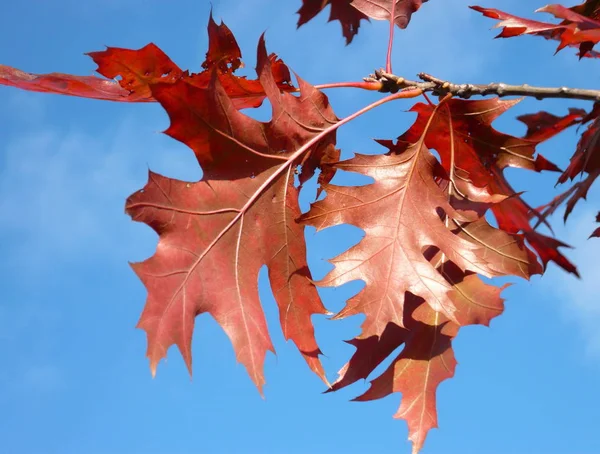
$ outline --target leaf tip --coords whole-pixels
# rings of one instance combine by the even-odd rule
[[[157,367],[158,361],[152,358],[150,358],[150,370],[152,378],[153,379],[155,379],[157,370]]]

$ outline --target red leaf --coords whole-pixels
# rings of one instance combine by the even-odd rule
[[[566,244],[551,237],[540,234],[530,225],[529,220],[533,217],[539,218],[540,222],[547,223],[545,216],[540,214],[526,203],[517,193],[516,195],[499,169],[494,171],[495,178],[492,186],[495,190],[513,194],[514,195],[493,206],[492,210],[498,223],[498,227],[502,230],[509,233],[514,233],[523,232],[523,234],[531,246],[537,253],[542,261],[545,269],[549,261],[552,261],[565,270],[579,277],[577,269],[558,249],[560,247],[571,247]]]
[[[364,19],[368,20],[367,16],[362,13],[350,5],[351,0],[303,0],[303,4],[297,12],[300,16],[297,25],[299,27],[311,20],[329,4],[331,7],[330,15],[328,21],[337,20],[341,22],[343,35],[346,39],[346,44],[350,44],[357,33],[360,26],[360,20]]]
[[[376,20],[386,20],[391,21],[393,16],[393,22],[403,30],[407,27],[411,19],[412,14],[418,10],[427,0],[352,0],[350,4],[367,16]]]
[[[508,284],[501,288],[486,284],[474,274],[464,272],[450,261],[439,265],[438,269],[454,287],[454,293],[453,298],[456,303],[457,309],[456,314],[462,325],[476,324],[489,325],[490,320],[503,312],[504,305],[500,294]],[[339,377],[328,391],[335,391],[350,385],[361,379],[366,379],[395,349],[399,347],[412,335],[409,329],[401,328],[391,322],[385,328],[381,336],[374,336],[366,338],[357,338],[347,342],[356,347],[356,351],[348,363],[338,372]],[[406,294],[405,313],[411,314],[416,306],[422,304],[422,300],[410,294]],[[414,322],[410,316],[407,325],[414,329]],[[439,259],[439,253],[434,260]]]
[[[540,207],[538,211],[542,212],[542,220],[551,215],[566,201],[566,207],[564,215],[564,221],[566,222],[570,214],[580,199],[586,199],[588,192],[592,185],[600,175],[600,111],[597,103],[593,110],[582,119],[581,122],[591,121],[578,143],[575,153],[572,157],[569,165],[559,178],[557,184],[564,183],[569,179],[573,180],[579,174],[588,173],[585,178],[554,198],[551,202]]]
[[[402,345],[410,334],[409,330],[398,326],[393,323],[389,323],[380,336],[373,336],[366,338],[357,338],[346,342],[356,347],[356,350],[349,362],[344,365],[338,373],[339,377],[327,392],[336,391],[352,384],[361,379],[366,379],[375,369],[380,364],[397,348]],[[411,301],[417,301],[419,305],[422,300],[408,294],[406,297],[406,304],[409,306]]]
[[[569,127],[582,122],[587,113],[584,109],[570,108],[567,115],[560,117],[544,111],[531,114],[522,115],[516,118],[523,122],[528,128],[526,133],[524,139],[532,140],[538,143],[549,139],[553,137]]]
[[[564,211],[563,219],[565,223],[579,200],[587,198],[587,194],[591,186],[600,174],[600,170],[588,175],[586,178],[570,187],[569,189],[555,197],[552,201],[536,209],[538,211],[542,213],[543,219],[551,215],[566,201],[565,213]]]
[[[117,82],[92,76],[76,76],[58,73],[39,75],[26,73],[16,69],[0,65],[0,84],[12,86],[31,91],[38,91],[97,99],[126,102],[144,102],[155,101],[151,94],[150,85],[157,83],[173,83],[184,75],[183,71],[172,62],[167,55],[154,44],[151,43],[138,50],[134,50],[118,48],[108,48],[104,51],[87,53],[98,65],[97,71],[102,75],[111,79],[122,78]]]
[[[404,344],[404,348],[388,369],[372,382],[371,388],[356,400],[371,400],[384,397],[394,392],[402,392],[402,405],[395,417],[407,420],[409,428],[409,437],[413,442],[413,452],[418,452],[422,446],[428,431],[437,426],[436,389],[441,381],[452,376],[455,363],[449,341],[457,334],[458,326],[445,320],[442,314],[436,313],[420,299],[407,292],[404,309],[406,329],[389,322],[380,337],[357,338],[349,342],[357,348],[350,361],[339,371],[339,377],[329,390],[335,391],[367,377],[395,350]],[[453,286],[453,299],[457,308],[456,315],[462,324],[488,324],[491,319],[503,312],[503,299],[499,296],[503,289],[486,284],[474,274],[464,272],[452,262],[444,261],[443,255],[438,252],[431,259],[445,279]]]
[[[178,346],[187,364],[191,368],[191,341],[195,316],[208,311],[230,336],[238,360],[242,362],[260,390],[264,384],[263,365],[266,351],[273,350],[258,297],[257,278],[261,265],[267,265],[285,337],[294,341],[312,369],[325,380],[310,316],[316,313],[326,313],[313,284],[306,264],[303,227],[295,221],[300,215],[293,179],[294,164],[289,157],[306,142],[337,122],[325,95],[300,79],[300,98],[279,92],[272,70],[262,38],[259,45],[257,70],[260,82],[272,105],[273,121],[263,124],[239,112],[215,75],[208,89],[199,89],[183,81],[152,85],[152,93],[172,118],[167,134],[193,148],[204,173],[203,181],[188,183],[151,174],[146,187],[128,198],[126,209],[133,219],[148,224],[159,234],[159,242],[155,256],[133,267],[148,289],[148,300],[138,326],[146,330],[148,337],[148,354],[153,372],[171,344]],[[320,156],[320,148],[333,146],[336,136],[332,132],[310,149],[310,156]]]
[[[357,279],[365,281],[366,288],[350,300],[336,318],[362,313],[366,315],[360,338],[381,335],[389,322],[403,327],[404,296],[407,291],[422,298],[434,309],[455,320],[456,305],[451,296],[452,286],[422,253],[428,246],[435,246],[463,271],[468,270],[490,277],[514,273],[526,277],[532,272],[528,263],[528,255],[522,244],[502,232],[497,233],[501,238],[496,238],[483,220],[471,224],[472,215],[458,213],[449,202],[448,196],[433,179],[438,163],[422,142],[428,132],[427,128],[414,144],[391,146],[388,154],[374,156],[360,155],[336,165],[338,169],[356,172],[375,178],[375,183],[366,186],[356,187],[324,186],[328,197],[312,205],[311,211],[301,218],[318,229],[345,223],[354,225],[364,230],[366,235],[361,242],[332,261],[336,266],[318,285],[335,286]],[[445,220],[439,216],[441,210],[449,219]],[[456,226],[461,232],[452,232]]]
[[[582,4],[575,6],[571,7],[570,9],[581,15],[588,17],[595,20],[600,20],[600,4],[598,0],[585,0]]]
[[[569,9],[557,4],[544,6],[536,11],[552,13],[556,18],[564,19],[560,24],[554,24],[535,21],[512,15],[496,9],[473,6],[469,7],[488,17],[501,20],[495,27],[503,27],[502,32],[496,37],[507,38],[527,34],[541,36],[547,39],[552,39],[560,41],[557,51],[569,46],[580,47],[580,58],[586,56],[599,57],[597,53],[590,52],[594,45],[600,41],[600,21],[596,20],[598,16],[589,17],[577,12],[585,5],[581,5]]]
[[[564,183],[569,179],[573,179],[578,175],[584,172],[589,174],[593,174],[600,171],[600,115],[593,122],[589,124],[578,143],[576,150],[571,160],[569,165],[563,174],[558,178],[558,183]]]
[[[218,25],[214,22],[211,11],[208,27],[209,41],[209,48],[207,52],[205,61],[203,62],[202,67],[207,70],[212,68],[216,68],[222,73],[226,73],[233,72],[242,66],[241,57],[241,51],[236,41],[234,36],[228,27],[222,22]]]
[[[152,100],[150,85],[158,83],[173,83],[182,77],[183,71],[171,61],[169,57],[152,42],[138,50],[134,50],[118,48],[109,48],[105,51],[87,53],[98,66],[97,72],[110,79],[114,79],[120,76],[119,84],[123,89],[127,90],[131,101]]]
[[[22,71],[5,65],[0,65],[0,85],[6,85],[30,91],[42,92],[60,94],[113,101],[137,102],[146,101],[152,101],[152,99],[136,99],[126,90],[121,87],[117,82],[104,79],[93,76],[76,76],[59,73],[53,73],[41,75],[28,73]]]
[[[538,141],[519,138],[502,133],[494,129],[490,124],[498,117],[521,100],[500,100],[498,97],[484,100],[468,101],[456,99],[449,100],[431,120],[435,107],[428,104],[419,103],[412,107],[410,111],[417,112],[418,116],[415,122],[408,131],[397,139],[403,142],[412,142],[423,133],[424,128],[431,119],[430,129],[425,139],[427,146],[438,151],[442,159],[442,164],[447,173],[453,172],[450,162],[454,162],[454,167],[464,172],[471,183],[480,188],[489,185],[492,178],[490,169],[492,165],[516,167],[536,170],[535,149]]]
[[[152,43],[138,50],[115,48],[109,48],[105,51],[88,53],[98,65],[97,72],[110,79],[121,78],[118,82],[91,76],[78,76],[56,73],[43,75],[29,74],[7,66],[0,65],[0,84],[12,86],[22,89],[89,98],[125,102],[154,102],[151,86],[160,83],[173,83],[183,80],[197,88],[208,89],[213,71],[217,72],[220,81],[237,108],[259,107],[265,98],[263,87],[258,80],[251,80],[233,75],[233,71],[242,65],[240,59],[241,53],[231,32],[223,23],[217,25],[211,16],[209,22],[209,50],[202,66],[206,69],[201,73],[190,74],[176,66],[164,52]],[[283,91],[295,91],[288,67],[272,53],[269,58],[276,85]]]
[[[406,419],[409,430],[409,438],[413,443],[413,453],[419,452],[424,444],[425,438],[429,430],[437,427],[436,390],[441,382],[452,377],[457,363],[450,343],[457,333],[457,326],[446,320],[442,314],[434,311],[427,305],[422,304],[413,312],[410,333],[397,340],[405,344],[404,348],[385,372],[371,382],[370,389],[354,400],[367,401],[382,398],[394,392],[402,393],[401,405],[394,417]]]
[[[537,171],[558,169],[555,165],[540,156],[535,157],[535,147],[544,137],[533,139],[519,138],[502,133],[494,129],[490,123],[520,100],[503,101],[497,98],[484,100],[470,101],[454,99],[447,101],[438,110],[435,106],[419,103],[410,110],[418,112],[418,116],[411,128],[398,139],[402,143],[412,143],[425,133],[425,144],[430,148],[436,149],[440,155],[442,164],[447,174],[454,176],[454,183],[462,193],[468,193],[470,198],[474,191],[468,187],[486,188],[489,194],[504,195],[504,200],[491,206],[500,229],[511,234],[523,232],[526,238],[544,261],[552,260],[568,271],[576,273],[575,267],[556,249],[563,244],[535,232],[529,223],[533,210],[508,184],[502,173],[504,167],[517,167]],[[429,131],[425,130],[429,123]]]

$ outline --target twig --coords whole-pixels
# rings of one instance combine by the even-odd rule
[[[381,69],[368,77],[364,78],[365,82],[381,82],[383,86],[379,91],[393,93],[407,89],[419,89],[424,92],[430,92],[435,95],[442,96],[449,94],[456,97],[466,99],[476,96],[496,95],[500,97],[509,96],[524,96],[533,97],[539,100],[547,98],[558,98],[587,100],[600,102],[600,90],[582,89],[563,87],[536,87],[525,84],[521,85],[511,85],[502,83],[478,84],[456,84],[442,80],[425,73],[419,73],[418,77],[423,81],[413,81],[388,73]]]

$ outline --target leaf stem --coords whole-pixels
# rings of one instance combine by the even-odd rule
[[[364,79],[367,82],[381,82],[383,86],[382,92],[389,92],[394,93],[401,89],[420,89],[424,93],[429,92],[439,96],[450,94],[456,98],[468,99],[472,96],[480,96],[495,95],[500,97],[509,96],[523,96],[532,97],[540,100],[548,98],[576,99],[600,102],[600,90],[572,88],[566,87],[543,87],[531,86],[527,84],[515,85],[500,83],[478,84],[457,84],[437,78],[425,73],[417,74],[421,81],[413,81],[378,69],[375,73]]]
[[[332,83],[316,85],[314,87],[321,90],[323,89],[336,88],[357,88],[372,91],[380,91],[383,87],[383,83],[376,81],[371,82],[363,81],[361,82],[344,82]],[[294,91],[300,91],[298,89]]]
[[[395,24],[395,8],[396,4],[394,1],[392,4],[392,9],[389,22],[390,22],[389,37],[387,53],[386,58],[386,73],[392,73],[392,65],[391,61],[392,57],[392,52],[394,36]]]

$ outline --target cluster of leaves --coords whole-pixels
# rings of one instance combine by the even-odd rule
[[[223,23],[217,25],[211,17],[208,24],[209,48],[200,74],[182,70],[153,43],[138,50],[114,48],[90,53],[102,77],[55,74],[34,75],[0,65],[0,83],[29,90],[124,102],[159,102],[169,115],[171,124],[165,133],[191,147],[203,171],[203,180],[193,183],[176,180],[150,172],[146,186],[127,198],[126,210],[134,220],[148,224],[160,237],[155,255],[132,266],[148,290],[148,298],[138,326],[146,331],[152,374],[171,345],[177,345],[191,373],[191,342],[195,316],[206,312],[212,315],[228,334],[237,356],[261,392],[264,384],[263,364],[267,351],[274,351],[258,295],[257,278],[260,267],[267,265],[285,339],[293,340],[310,368],[335,391],[367,377],[401,345],[403,350],[358,400],[378,399],[396,391],[402,393],[402,404],[395,417],[406,419],[415,452],[419,452],[430,429],[437,426],[436,389],[440,382],[453,376],[456,363],[451,343],[461,327],[474,324],[486,325],[503,311],[502,289],[481,279],[502,276],[528,277],[542,272],[550,260],[576,276],[578,270],[558,249],[566,244],[536,231],[536,227],[566,201],[565,219],[600,173],[600,106],[590,110],[572,109],[562,118],[543,111],[518,118],[529,128],[522,138],[494,130],[491,123],[519,101],[494,98],[480,100],[442,99],[413,105],[417,117],[413,125],[395,140],[378,140],[387,151],[380,155],[362,155],[340,162],[336,141],[337,128],[384,102],[420,95],[418,90],[399,91],[340,121],[323,93],[298,77],[294,87],[287,67],[276,55],[267,53],[263,36],[258,45],[256,80],[236,75],[242,65],[241,53],[232,33]],[[361,334],[350,342],[357,350],[331,386],[326,380],[310,316],[328,314],[318,294],[307,265],[303,230],[307,224],[320,229],[347,223],[365,230],[365,239],[333,260],[335,267],[317,286],[337,286],[356,279],[367,284],[333,319],[365,313]],[[586,177],[540,209],[531,208],[511,187],[502,171],[511,166],[538,172],[561,170],[536,152],[537,145],[573,125],[587,125],[568,168],[559,175],[559,184],[585,172]],[[559,47],[579,46],[580,56],[597,57],[592,47],[600,40],[599,0],[591,0],[569,9],[554,4],[541,9],[563,20],[555,25],[519,18],[494,9],[472,7],[486,15],[501,20],[502,37],[531,34],[561,41]],[[329,4],[332,18],[340,21],[348,44],[358,31],[360,19],[387,20],[403,29],[425,0],[303,0],[298,25],[305,24]],[[297,201],[301,186],[319,170],[319,191],[327,194],[302,215]],[[358,187],[337,186],[329,183],[338,169],[371,176],[374,183]],[[266,97],[272,106],[272,121],[260,123],[240,110],[259,107]],[[381,83],[355,83],[354,88],[380,89]],[[492,213],[498,225],[494,228],[485,217]],[[600,236],[600,227],[591,235]]]

